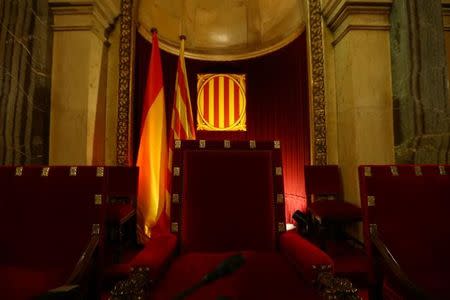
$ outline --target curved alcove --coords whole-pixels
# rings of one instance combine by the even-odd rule
[[[180,33],[187,37],[185,44],[185,57],[213,61],[226,61],[253,58],[277,50],[292,41],[304,31],[306,15],[302,0],[198,0],[146,0],[140,2],[138,9],[139,32],[147,39],[151,39],[150,28],[157,27],[161,49],[178,55]]]

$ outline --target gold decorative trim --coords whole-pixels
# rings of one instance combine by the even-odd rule
[[[231,148],[231,144],[230,140],[224,140],[224,148],[228,149]]]
[[[279,140],[275,140],[274,143],[274,149],[280,149],[281,145],[281,144]]]
[[[422,171],[420,166],[416,166],[414,167],[415,171],[415,175],[418,176],[422,176],[422,174],[423,176]]]
[[[171,232],[173,233],[177,233],[179,230],[179,226],[178,222],[172,222],[171,225]]]
[[[277,203],[279,204],[283,204],[284,202],[284,195],[282,194],[277,194]]]
[[[175,140],[174,144],[175,148],[176,149],[180,149],[181,148],[182,142],[181,140]]]
[[[206,141],[204,140],[199,140],[199,148],[205,148],[206,146]]]
[[[134,5],[133,0],[121,0],[120,36],[119,55],[119,76],[118,99],[118,110],[117,131],[116,135],[117,141],[117,149],[116,156],[117,164],[126,166],[130,164],[130,147],[131,143],[129,131],[130,132],[131,101],[133,97],[132,79],[134,58],[134,42],[135,38]]]
[[[369,224],[369,231],[372,235],[377,233],[377,224]]]
[[[374,207],[376,203],[376,201],[375,196],[368,196],[367,198],[367,202],[369,207]]]
[[[20,167],[16,167],[15,170],[15,176],[22,176],[23,174],[23,168],[21,165]]]
[[[255,140],[251,140],[250,139],[249,144],[250,149],[255,149],[256,147],[256,141]]]
[[[364,168],[364,176],[366,177],[370,177],[372,176],[372,172],[371,167],[367,166],[365,167]]]
[[[101,205],[102,203],[102,195],[100,194],[95,194],[94,199],[95,206],[96,205]]]
[[[397,166],[390,166],[390,170],[392,175],[395,176],[399,176],[399,174]]]
[[[104,175],[104,167],[97,167],[96,172],[96,176],[99,177],[103,177]]]
[[[327,151],[326,128],[326,109],[325,92],[324,59],[323,31],[321,0],[309,0],[309,6],[308,14],[309,18],[309,36],[311,75],[311,104],[311,118],[313,122],[312,127],[312,160],[315,165],[327,165]]]
[[[99,235],[100,233],[100,224],[93,224],[92,227],[92,234],[95,235]]]
[[[276,166],[275,171],[276,176],[282,176],[282,167],[277,167]]]
[[[439,171],[440,175],[446,175],[447,174],[446,171],[445,166],[439,166]]]
[[[41,172],[41,176],[46,177],[48,177],[50,169],[50,167],[43,167]]]
[[[179,194],[175,193],[173,194],[172,195],[172,203],[177,204],[179,204]]]
[[[69,175],[70,176],[77,176],[77,167],[75,166],[71,167],[70,166]]]
[[[174,167],[173,170],[173,176],[180,176],[180,167]]]
[[[277,228],[278,232],[285,232],[286,230],[286,224],[284,222],[280,222],[277,224]]]

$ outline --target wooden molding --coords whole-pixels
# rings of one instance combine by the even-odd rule
[[[442,13],[443,19],[444,31],[450,31],[450,0],[442,0]]]
[[[106,31],[114,23],[115,19],[119,14],[120,10],[117,4],[116,5],[117,0],[114,1],[100,0],[80,1],[75,3],[62,0],[49,0],[49,4],[53,17],[53,31],[93,31],[101,40],[106,40]]]
[[[337,44],[348,32],[355,30],[369,30],[386,31],[390,29],[390,21],[389,16],[393,0],[368,0],[364,1],[350,0],[330,0],[323,9],[323,16],[327,25],[334,34],[335,38],[333,44]]]

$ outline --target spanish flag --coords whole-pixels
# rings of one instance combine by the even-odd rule
[[[164,209],[167,186],[166,178],[168,161],[167,154],[166,119],[163,80],[160,52],[158,42],[157,31],[152,28],[152,49],[145,93],[143,102],[140,141],[137,163],[139,170],[137,214],[137,224],[138,238],[139,242],[143,244],[151,237],[153,228],[154,228]]]
[[[171,126],[169,142],[169,157],[168,170],[167,199],[170,199],[170,186],[171,188],[170,180],[172,173],[172,157],[174,149],[174,140],[193,140],[196,138],[189,90],[184,55],[184,48],[185,36],[181,34],[180,39],[181,43],[176,75],[175,89],[172,113]],[[167,202],[166,211],[167,216],[170,215],[170,206]]]

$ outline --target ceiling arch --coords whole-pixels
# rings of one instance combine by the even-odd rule
[[[138,7],[138,13],[139,31],[146,39],[151,40],[150,28],[157,28],[161,48],[171,53],[178,54],[180,33],[186,36],[185,49],[185,56],[189,58],[216,61],[225,61],[246,59],[263,55],[279,49],[293,40],[304,31],[306,15],[302,0],[163,0],[140,0]]]

